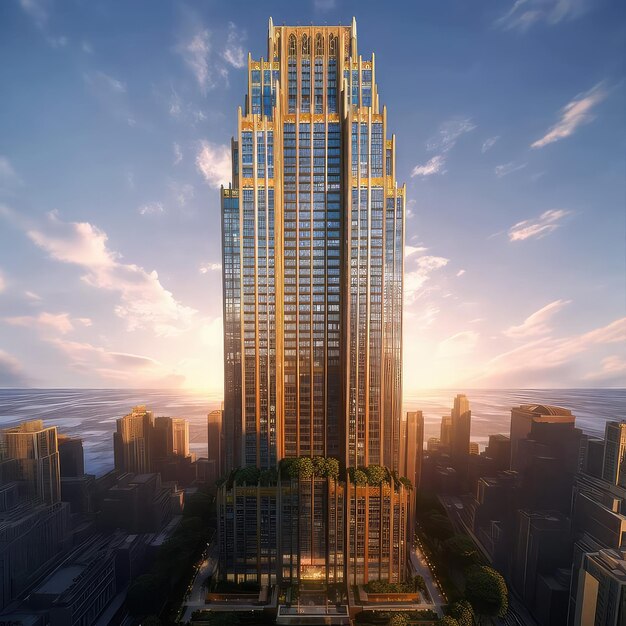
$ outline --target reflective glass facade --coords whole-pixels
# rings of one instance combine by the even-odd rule
[[[398,471],[400,462],[402,292],[405,190],[395,182],[395,138],[387,136],[387,110],[379,105],[374,56],[366,60],[357,54],[356,26],[274,27],[270,19],[267,59],[248,61],[248,97],[238,115],[237,136],[232,145],[233,165],[232,185],[222,193],[225,368],[224,436],[226,469],[253,465],[261,469],[274,468],[282,458],[304,456],[336,457],[347,468],[379,464]],[[301,488],[299,497],[324,526],[338,515],[327,503],[329,485]],[[327,546],[317,546],[299,532],[300,575],[309,567],[312,574],[331,551]],[[349,510],[343,491],[338,501]]]

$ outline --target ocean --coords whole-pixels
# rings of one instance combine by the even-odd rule
[[[8,426],[24,420],[41,419],[47,424],[57,426],[60,433],[82,438],[85,452],[85,468],[88,473],[100,475],[113,468],[113,433],[115,429],[115,419],[124,415],[135,405],[144,404],[156,414],[187,418],[190,422],[190,449],[199,456],[206,456],[207,435],[206,416],[212,410],[220,408],[221,396],[204,392],[172,390],[167,391],[115,389],[0,389],[0,427]],[[466,393],[470,402],[472,413],[471,438],[483,450],[490,434],[509,433],[511,407],[527,403],[550,404],[569,408],[576,417],[577,426],[591,436],[603,436],[605,421],[626,419],[626,389],[603,389],[477,390],[440,390],[419,391],[405,396],[404,410],[423,410],[425,425],[425,442],[429,437],[438,436],[441,416],[450,412],[456,393]]]

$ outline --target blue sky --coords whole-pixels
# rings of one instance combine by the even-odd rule
[[[246,53],[265,57],[268,16],[277,24],[345,23],[357,17],[360,54],[376,53],[378,85],[392,132],[396,132],[398,181],[406,181],[408,200],[404,351],[406,393],[425,387],[563,387],[626,386],[626,188],[625,77],[626,5],[618,0],[516,0],[388,2],[199,2],[6,0],[0,4],[0,381],[0,386],[81,387],[152,386],[222,388],[219,184],[228,177],[228,143],[236,128],[236,107],[244,102]]]

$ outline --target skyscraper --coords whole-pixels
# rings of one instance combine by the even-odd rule
[[[469,451],[471,424],[471,414],[469,402],[466,396],[462,394],[458,394],[454,400],[454,405],[451,414],[450,441],[450,455],[453,465],[457,471],[467,471]]]
[[[18,467],[18,478],[25,482],[30,495],[47,504],[53,504],[60,501],[60,466],[56,427],[44,427],[42,420],[33,420],[5,430],[2,434],[4,453],[7,459],[13,459],[17,461]]]
[[[151,465],[151,447],[154,428],[154,417],[152,412],[147,410],[145,406],[140,405],[133,408],[130,414],[116,420],[117,429],[114,435],[114,446],[115,468],[125,472],[138,473],[146,473],[150,471]]]
[[[237,135],[232,142],[232,185],[222,190],[225,386],[223,426],[225,468],[252,467],[272,471],[282,459],[298,457],[333,457],[347,469],[381,465],[392,471],[400,470],[401,352],[405,189],[395,182],[395,137],[387,137],[387,113],[379,103],[374,56],[364,60],[357,52],[356,22],[349,26],[275,27],[269,20],[268,59],[248,60],[248,94],[244,111],[239,109]],[[383,509],[387,506],[386,539],[401,551],[398,529],[389,529],[389,507],[398,507],[405,496],[396,498],[394,480],[387,498],[376,490],[378,500],[348,483],[345,488],[322,481],[297,488],[299,510],[327,516],[326,520],[315,520],[307,539],[300,530],[288,561],[298,565],[287,576],[302,576],[307,557],[312,576],[328,576],[329,544],[319,545],[321,525],[341,535],[344,516],[368,506],[382,508],[370,511],[369,519],[383,521]],[[354,557],[354,580],[371,576],[398,579],[404,575],[404,557],[392,557],[372,538],[372,550],[381,558],[368,564],[368,538],[352,536],[346,542],[346,563],[333,560],[335,573]],[[280,492],[267,506],[280,509]],[[353,518],[345,520],[349,528],[356,528]],[[397,509],[390,519],[402,518]]]
[[[605,426],[605,444],[602,474],[602,478],[611,484],[626,487],[626,422],[607,422]]]

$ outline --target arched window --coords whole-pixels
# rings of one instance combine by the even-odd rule
[[[289,43],[288,52],[289,56],[296,56],[297,53],[296,48],[296,38],[294,34],[291,34],[289,38]]]
[[[329,55],[332,56],[336,56],[337,52],[337,38],[331,35],[329,41]]]
[[[310,55],[310,44],[308,36],[306,34],[302,36],[302,54],[305,55]]]
[[[323,56],[324,52],[324,42],[323,37],[321,33],[318,33],[316,37],[315,50],[316,57],[317,56]]]

